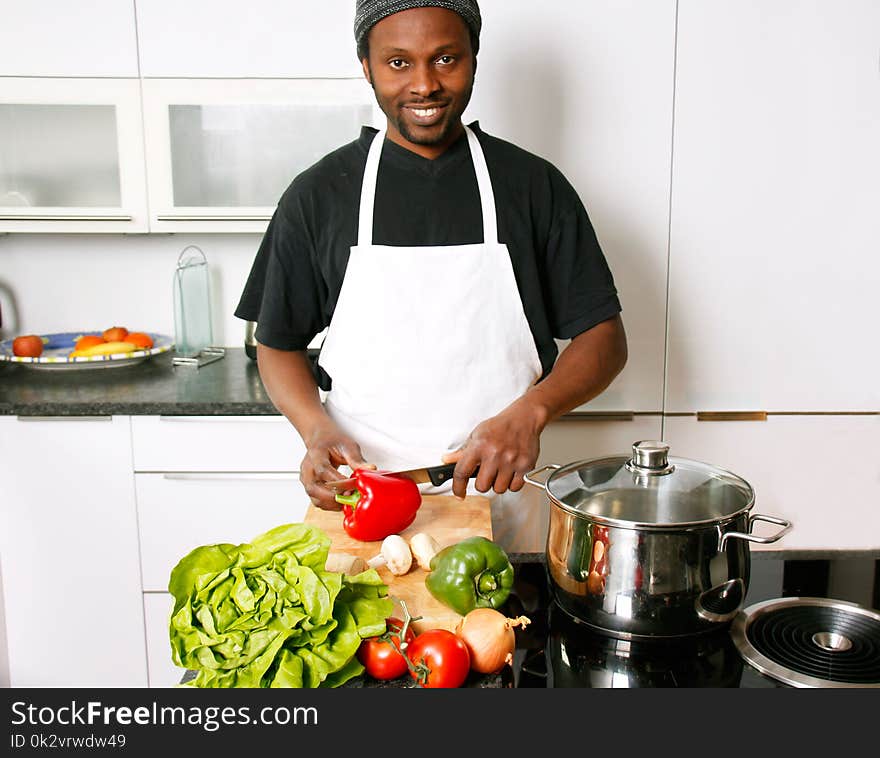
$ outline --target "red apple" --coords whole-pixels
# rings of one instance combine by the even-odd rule
[[[14,355],[22,357],[38,357],[42,354],[43,348],[43,342],[41,337],[37,335],[23,335],[13,339],[13,351]]]

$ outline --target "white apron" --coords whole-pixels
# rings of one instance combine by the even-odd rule
[[[376,135],[369,150],[361,192],[357,245],[352,248],[338,301],[321,350],[320,363],[333,380],[325,401],[328,415],[360,444],[364,459],[382,469],[396,470],[441,464],[441,455],[459,448],[479,423],[498,413],[526,391],[541,376],[541,363],[522,305],[507,248],[498,242],[494,195],[481,146],[470,128],[465,128],[479,188],[484,229],[484,243],[453,246],[393,247],[372,244],[373,212],[379,162],[386,134],[384,129]],[[537,489],[526,486],[520,492],[498,495],[490,491],[494,540],[509,552],[544,550],[544,501]],[[451,482],[440,488],[422,487],[424,493],[449,492]]]

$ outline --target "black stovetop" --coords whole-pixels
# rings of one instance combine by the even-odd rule
[[[780,679],[762,673],[744,658],[729,627],[714,632],[676,640],[626,641],[602,634],[572,618],[554,602],[544,563],[538,560],[517,564],[515,586],[504,610],[509,615],[527,615],[532,623],[516,633],[517,642],[513,667],[504,671],[504,685],[523,688],[587,687],[592,688],[694,687],[772,688],[791,686]],[[880,604],[880,559],[856,556],[813,559],[789,559],[784,552],[752,556],[750,586],[742,608],[747,608],[762,601],[780,598],[829,598],[857,605],[876,612]]]

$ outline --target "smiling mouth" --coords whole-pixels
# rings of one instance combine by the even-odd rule
[[[430,124],[438,119],[444,106],[419,107],[407,106],[414,120],[418,123]]]

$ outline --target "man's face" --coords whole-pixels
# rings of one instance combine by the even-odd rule
[[[467,25],[457,13],[437,6],[411,9],[393,14],[379,21],[369,32],[369,58],[362,61],[365,76],[373,87],[379,105],[388,118],[388,135],[390,139],[431,160],[441,154],[462,133],[461,117],[470,99],[474,78],[475,64]]]

